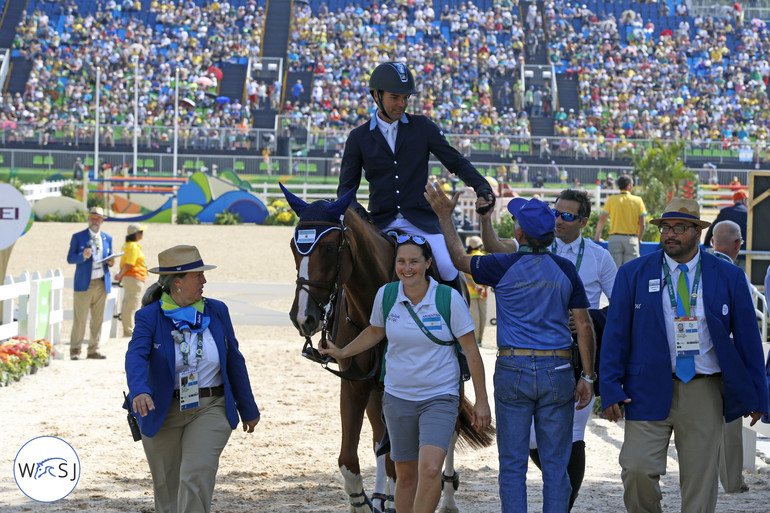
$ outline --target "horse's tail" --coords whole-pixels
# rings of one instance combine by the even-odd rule
[[[467,397],[463,396],[460,411],[458,417],[458,428],[459,434],[458,443],[458,447],[462,449],[470,448],[475,449],[491,446],[495,439],[496,431],[495,426],[491,424],[479,433],[471,424],[472,419],[473,405]]]

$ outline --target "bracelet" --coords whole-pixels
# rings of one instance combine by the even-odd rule
[[[588,376],[585,372],[581,372],[581,378],[590,384],[594,383],[597,377],[596,373],[592,376]]]

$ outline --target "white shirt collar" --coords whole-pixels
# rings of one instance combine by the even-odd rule
[[[675,270],[677,270],[678,265],[680,264],[664,252],[664,256],[668,266],[671,273]],[[694,269],[698,262],[700,258],[700,250],[696,253],[695,257],[688,262],[686,264],[688,268],[688,272],[690,272]]]
[[[559,239],[557,239],[563,248],[563,251],[570,249],[576,254],[578,253],[581,242],[583,239],[582,235],[579,235],[576,239],[569,243],[565,243]]]

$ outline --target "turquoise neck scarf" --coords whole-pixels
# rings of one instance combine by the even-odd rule
[[[205,302],[202,299],[191,305],[186,307],[179,307],[174,301],[169,294],[163,292],[161,299],[161,310],[166,317],[172,320],[177,330],[189,329],[192,332],[199,333],[207,329],[210,323],[210,317],[203,315]]]

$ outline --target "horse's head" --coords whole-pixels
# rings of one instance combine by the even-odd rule
[[[350,252],[345,250],[347,243],[345,236],[344,214],[355,194],[355,190],[349,191],[336,201],[319,200],[309,204],[293,194],[281,185],[282,190],[291,207],[300,218],[290,245],[294,256],[297,274],[295,297],[290,313],[290,318],[302,336],[312,336],[322,328],[325,314],[334,306],[330,304],[350,270]]]

